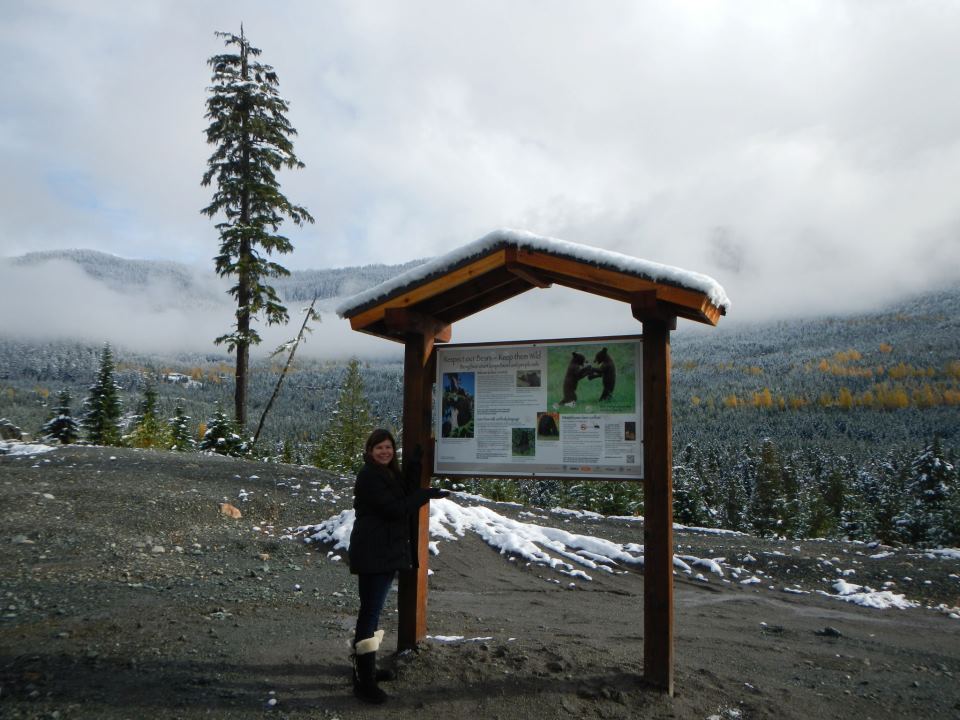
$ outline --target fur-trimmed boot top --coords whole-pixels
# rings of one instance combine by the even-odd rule
[[[388,695],[378,686],[376,659],[377,651],[382,641],[383,631],[379,629],[373,637],[367,638],[356,642],[354,646],[353,665],[354,695],[363,701],[375,704],[382,704],[388,699]]]

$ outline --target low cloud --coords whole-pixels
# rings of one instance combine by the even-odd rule
[[[222,333],[224,318],[228,317],[229,307],[202,303],[195,309],[182,306],[176,288],[161,282],[138,288],[137,292],[121,292],[110,288],[86,274],[80,267],[70,261],[51,261],[37,266],[17,267],[6,264],[0,265],[0,305],[13,311],[4,313],[4,333],[11,336],[41,340],[52,339],[67,339],[110,343],[144,351],[183,350],[210,350],[213,338]]]
[[[183,296],[182,289],[161,280],[137,287],[135,291],[116,290],[91,277],[73,262],[59,260],[28,267],[0,264],[0,307],[5,307],[2,332],[7,337],[37,340],[74,340],[99,344],[105,342],[133,350],[159,354],[185,352],[222,353],[226,348],[214,345],[215,338],[229,331],[235,309],[223,283],[211,277],[209,294]],[[371,356],[387,354],[373,338],[354,332],[328,309],[321,308],[323,321],[311,323],[312,332],[297,354],[328,358],[340,358],[352,355]],[[253,351],[255,355],[267,354],[296,335],[303,317],[298,306],[290,304],[290,325],[258,328],[265,341]]]
[[[228,331],[235,311],[225,283],[211,277],[202,292],[186,295],[165,281],[154,281],[130,291],[113,289],[93,278],[72,261],[55,260],[32,266],[0,265],[0,307],[9,308],[4,314],[3,335],[36,340],[67,339],[97,344],[107,342],[136,351],[160,354],[186,352],[219,353],[226,349],[213,344],[214,339]],[[561,287],[534,290],[453,325],[453,343],[562,338],[574,334],[581,336],[636,334],[642,330],[626,305]],[[322,320],[308,324],[311,330],[298,350],[298,356],[340,360],[351,356],[402,358],[402,344],[354,331],[333,310],[341,301],[340,297],[317,302]],[[297,335],[307,303],[287,303],[291,321],[286,326],[256,326],[264,340],[252,353],[262,357]]]

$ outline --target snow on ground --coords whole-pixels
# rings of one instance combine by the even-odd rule
[[[439,555],[441,542],[453,542],[471,531],[510,560],[520,558],[531,564],[546,566],[578,580],[593,581],[590,572],[602,572],[612,575],[624,574],[644,564],[643,546],[635,543],[620,544],[598,537],[573,533],[560,529],[509,518],[484,505],[464,506],[452,499],[441,499],[430,502],[430,552]],[[721,582],[737,582],[744,585],[761,584],[760,571],[748,572],[744,568],[726,564],[726,558],[705,558],[678,554],[674,556],[674,569],[702,582],[711,582],[700,570],[705,571]],[[905,609],[920,605],[888,590],[877,590],[838,579],[832,586],[836,594],[818,591],[822,595],[874,609]],[[355,514],[352,509],[343,511],[318,524],[299,527],[292,534],[304,537],[307,542],[332,544],[334,551],[347,551]],[[553,508],[550,512],[561,517],[575,516],[585,519],[601,519],[597,514]],[[809,594],[808,590],[798,587],[784,587],[784,593]],[[955,559],[950,550],[936,551],[941,557]],[[521,517],[533,519],[546,518],[526,511]],[[745,556],[739,562],[753,562],[753,557]],[[455,493],[452,497],[468,499],[465,494]],[[688,528],[697,532],[701,528]],[[471,500],[483,499],[469,496]]]
[[[571,533],[564,530],[511,519],[485,506],[462,506],[448,498],[430,502],[430,536],[439,540],[453,541],[469,532],[474,533],[502,554],[521,558],[531,563],[547,566],[562,573],[588,581],[592,579],[582,568],[609,573],[625,572],[624,567],[643,565],[643,556],[633,547],[629,550],[624,546],[601,538]],[[298,528],[297,533],[306,535],[313,542],[333,543],[335,550],[348,550],[354,515],[353,510],[347,510],[317,525]],[[431,552],[439,554],[438,542],[431,542]]]
[[[40,444],[27,443],[18,441],[0,441],[0,455],[15,456],[28,456],[46,453],[55,449],[55,446]]]
[[[837,592],[836,596],[819,590],[820,594],[867,607],[879,609],[886,609],[890,608],[905,609],[919,606],[919,604],[908,600],[901,594],[896,594],[890,591],[876,591],[868,587],[849,583],[843,580],[839,580],[832,585]]]
[[[469,638],[462,636],[426,635],[427,639],[443,643],[451,643],[482,642],[494,640],[493,636]]]
[[[640,523],[644,522],[644,517],[639,515],[632,515],[628,516],[616,515],[606,516],[592,511],[558,508],[551,508],[550,513],[563,517],[585,520],[610,520]],[[745,536],[746,534],[740,531],[718,528],[710,528],[694,526],[688,526],[674,522],[673,529],[678,531],[694,532],[707,535],[730,536]],[[485,499],[475,496],[469,497],[480,500]]]
[[[942,548],[940,549],[935,549],[926,551],[926,555],[933,558],[960,560],[960,548]]]

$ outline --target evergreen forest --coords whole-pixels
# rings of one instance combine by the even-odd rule
[[[748,325],[732,323],[705,329],[683,327],[672,336],[675,518],[677,523],[788,537],[846,537],[855,540],[960,546],[960,496],[957,452],[960,441],[960,289],[917,296],[873,313]],[[34,438],[105,442],[243,454],[295,463],[316,463],[348,475],[357,462],[356,438],[367,424],[399,428],[402,409],[402,365],[399,357],[335,362],[298,357],[268,417],[256,448],[225,416],[233,394],[232,363],[226,354],[145,355],[135,349],[62,341],[39,342],[0,337],[0,419]],[[484,479],[445,483],[497,499],[623,515],[643,514],[643,488],[636,483],[505,480]],[[251,423],[259,417],[275,386],[284,361],[282,357],[254,362],[249,389]],[[116,414],[105,426],[90,419],[91,402]],[[109,351],[110,372],[104,377],[104,356]]]

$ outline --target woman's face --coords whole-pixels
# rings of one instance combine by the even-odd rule
[[[389,464],[393,458],[394,454],[394,448],[393,444],[389,439],[385,439],[371,448],[370,454],[372,458],[376,463],[384,466]]]

